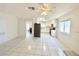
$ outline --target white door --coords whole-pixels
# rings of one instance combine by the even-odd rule
[[[5,19],[0,17],[0,43],[1,45],[4,41],[5,43]]]

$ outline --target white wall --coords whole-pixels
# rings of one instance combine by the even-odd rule
[[[18,31],[19,37],[24,38],[25,38],[26,32],[26,28],[25,24],[26,26],[26,21],[23,19],[19,18],[18,21]]]
[[[6,23],[7,21],[6,28],[7,39],[12,39],[17,37],[18,35],[18,19],[16,17],[8,15],[6,18]]]
[[[79,9],[76,9],[66,14],[61,16],[61,17],[58,18],[59,21],[69,19],[71,22],[71,29],[70,34],[61,33],[58,28],[57,33],[59,41],[63,44],[63,45],[65,49],[68,49],[74,51],[79,54]],[[58,23],[58,25],[59,25],[59,24]]]
[[[15,38],[18,37],[18,26],[17,28],[18,24],[17,21],[18,23],[18,19],[14,16],[9,14],[1,13],[0,16],[1,19],[4,20],[2,23],[3,24],[5,29],[4,30],[5,33],[4,36],[5,34],[4,38],[5,36],[4,42],[6,42],[7,41]],[[4,28],[2,27],[0,26],[0,28]],[[1,29],[0,33],[2,31],[3,32]],[[3,39],[0,40],[1,42],[2,40]]]

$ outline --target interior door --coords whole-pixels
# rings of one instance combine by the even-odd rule
[[[5,20],[4,19],[0,17],[0,43],[1,45],[4,41],[5,43]]]

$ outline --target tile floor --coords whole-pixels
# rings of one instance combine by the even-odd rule
[[[61,44],[58,42],[56,38],[52,37],[47,33],[42,33],[40,38],[34,37],[30,34],[28,33],[27,32],[26,37],[25,39],[21,38],[14,39],[9,41],[4,44],[0,45],[0,56],[65,56],[65,54],[63,53]]]

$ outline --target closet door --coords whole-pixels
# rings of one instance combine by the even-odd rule
[[[5,41],[5,20],[2,18],[0,18],[0,44],[4,43]]]
[[[40,24],[35,23],[34,26],[34,37],[40,37]]]

